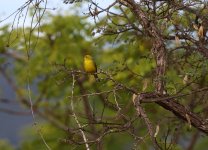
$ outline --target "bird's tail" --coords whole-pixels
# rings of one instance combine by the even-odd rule
[[[100,79],[99,79],[97,74],[94,74],[94,77],[96,81],[100,82]]]

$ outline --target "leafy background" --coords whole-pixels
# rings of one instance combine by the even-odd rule
[[[127,130],[120,130],[114,133],[110,133],[103,137],[102,144],[104,149],[152,149],[152,144],[150,139],[147,135],[147,129],[143,121],[138,118],[132,102],[132,93],[125,89],[118,90],[114,81],[138,91],[145,92],[150,92],[154,90],[154,76],[156,64],[150,50],[152,46],[152,39],[144,36],[137,35],[135,31],[131,30],[118,34],[111,34],[122,29],[114,24],[125,23],[128,21],[117,16],[111,18],[113,23],[107,22],[108,16],[104,16],[100,18],[96,25],[85,16],[72,14],[71,15],[53,14],[47,12],[44,16],[42,24],[31,33],[31,28],[20,28],[11,31],[8,26],[1,26],[0,45],[0,50],[2,57],[0,57],[1,66],[4,66],[11,58],[12,70],[7,67],[0,69],[13,81],[12,85],[16,93],[16,99],[29,111],[30,104],[28,99],[28,87],[27,89],[28,76],[31,89],[31,96],[36,114],[36,118],[37,124],[31,125],[22,131],[22,138],[24,139],[17,149],[26,150],[46,149],[43,141],[38,133],[41,133],[49,146],[53,149],[85,149],[84,145],[71,142],[68,140],[77,141],[81,141],[82,137],[77,133],[73,134],[65,129],[69,128],[77,131],[77,125],[72,115],[71,102],[71,91],[74,90],[74,112],[76,113],[81,124],[87,124],[85,129],[87,136],[92,139],[105,131],[107,127],[103,123],[111,122],[120,125],[126,125],[119,114],[123,114],[131,121],[133,127]],[[207,81],[208,61],[196,52],[190,53],[181,48],[168,52],[168,68],[166,78],[165,76],[167,91],[168,94],[186,93],[197,88],[207,86]],[[160,128],[157,138],[158,142],[164,149],[170,146],[170,149],[183,149],[187,148],[193,136],[199,136],[194,148],[205,150],[208,141],[206,136],[199,132],[195,129],[177,118],[171,113],[153,103],[143,105],[155,128],[158,124]],[[90,53],[95,59],[98,66],[99,76],[102,82],[97,82],[90,76],[83,73],[83,56]],[[186,96],[179,99],[182,104],[192,106],[192,110],[197,113],[203,115],[204,106],[207,106],[207,101],[201,101],[199,98],[193,101],[191,96]],[[185,14],[176,14],[171,17],[173,24],[177,24],[180,19],[180,25],[186,28],[190,23]],[[172,34],[175,32],[171,28],[172,24],[166,24],[162,21],[157,25],[165,28],[164,33]],[[122,111],[117,111],[105,105],[105,100],[116,105],[115,97]],[[13,148],[6,140],[0,140],[0,149],[9,150]],[[191,81],[197,81],[184,89],[184,77],[189,77]],[[76,75],[76,80],[74,89],[72,85],[73,79],[70,71],[82,71]],[[176,47],[176,41],[168,42],[166,47]],[[90,116],[102,123],[93,124],[89,118]],[[95,93],[104,92],[111,91],[104,94],[94,94],[84,97],[80,95]],[[133,16],[129,15],[131,22],[138,23]],[[96,150],[96,145],[92,143],[91,148]],[[109,75],[115,80],[110,80]],[[134,133],[136,137],[133,136],[129,133]],[[195,16],[190,16],[193,20]],[[143,140],[138,140],[139,136]],[[78,5],[75,10],[81,6]],[[28,62],[28,53],[30,57]],[[35,10],[31,9],[31,13]]]

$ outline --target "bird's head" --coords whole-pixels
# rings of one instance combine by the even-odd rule
[[[87,59],[92,59],[92,56],[88,55],[86,55],[85,54],[84,59],[89,60]]]

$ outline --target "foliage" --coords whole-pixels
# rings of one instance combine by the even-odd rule
[[[6,54],[15,59],[14,68],[16,81],[12,84],[21,103],[28,107],[32,106],[27,97],[28,87],[27,79],[29,78],[33,108],[34,113],[47,121],[42,125],[38,124],[32,133],[23,137],[32,137],[32,140],[25,140],[19,149],[44,149],[45,145],[36,130],[43,134],[47,144],[53,149],[86,149],[88,143],[91,149],[150,149],[154,148],[169,149],[184,149],[191,145],[202,148],[206,145],[207,138],[200,138],[200,142],[196,141],[202,134],[199,130],[207,134],[207,130],[201,127],[200,123],[205,124],[207,114],[206,106],[208,105],[205,99],[207,95],[208,65],[206,47],[207,37],[200,34],[196,35],[197,30],[192,27],[193,21],[198,20],[195,13],[185,9],[181,2],[176,3],[167,1],[136,4],[132,1],[119,1],[119,3],[115,2],[107,9],[103,9],[95,3],[91,2],[89,8],[89,13],[94,19],[94,25],[84,17],[73,15],[68,16],[47,14],[43,19],[48,21],[33,29],[29,28],[14,30],[11,35],[6,27],[1,29],[7,36],[18,37],[11,48],[4,48],[5,39],[1,38],[1,53]],[[93,54],[98,66],[98,75],[101,81],[97,82],[89,75],[84,72],[82,66],[84,54]],[[204,20],[204,10],[201,6],[201,20]],[[6,74],[6,70],[1,68],[1,72]],[[169,103],[180,108],[170,107]],[[100,17],[103,12],[107,14]],[[143,94],[144,98],[138,99]],[[88,141],[84,140],[85,135]]]
[[[3,150],[12,150],[13,149],[11,145],[8,141],[1,139],[0,142],[0,149]]]

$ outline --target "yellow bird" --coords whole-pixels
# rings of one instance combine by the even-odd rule
[[[94,75],[95,79],[99,81],[97,74],[94,73],[97,73],[97,68],[96,64],[93,59],[92,56],[88,55],[85,55],[84,58],[84,68],[85,72],[89,73]]]

